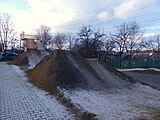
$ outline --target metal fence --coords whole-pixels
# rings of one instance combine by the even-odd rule
[[[131,62],[131,66],[130,68],[160,68],[160,61],[156,61],[156,60],[152,58],[147,61],[145,58],[140,58],[136,59],[133,59]],[[120,61],[119,57],[99,57],[100,59],[108,62],[114,67],[118,68],[129,68],[129,63],[127,60],[123,60],[121,64],[121,67],[120,66]]]

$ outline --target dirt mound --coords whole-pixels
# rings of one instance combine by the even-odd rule
[[[134,79],[131,77],[122,72],[119,71],[112,67],[111,64],[108,63],[101,60],[98,61],[102,64],[100,65],[104,65],[102,66],[109,71],[114,75],[120,77],[122,79],[132,83],[136,83],[137,81],[138,80]]]
[[[78,86],[83,87],[87,87],[87,83],[84,77],[81,73],[77,67],[80,67],[75,65],[71,62],[71,61],[68,56],[68,54],[66,51],[62,51],[56,50],[51,55],[46,57],[33,69],[29,71],[28,72],[29,77],[37,84],[46,89],[51,89],[55,87],[55,85],[58,86],[68,88],[73,88],[78,85]]]
[[[108,70],[107,64],[99,62],[99,60],[98,59],[94,60],[88,60],[82,57],[76,52],[72,52],[59,50],[55,50],[51,55],[44,58],[36,67],[31,70],[30,69],[27,73],[28,75],[34,83],[38,85],[47,90],[53,90],[53,88],[58,86],[59,87],[67,89],[84,89],[101,90],[111,88],[124,88],[131,85],[131,81],[133,82],[134,81],[129,79],[132,79],[129,77],[127,78],[122,72],[122,75],[117,71],[112,68],[113,70],[112,72]],[[119,77],[120,75],[124,77]],[[113,73],[114,70],[115,73]],[[117,73],[117,75],[114,74]]]
[[[31,67],[31,68],[38,64],[40,61],[41,60],[47,55],[49,55],[49,53],[43,50],[39,51],[41,50],[30,50],[26,52],[24,52],[24,53],[20,55],[12,61],[8,63],[10,64],[19,65],[17,66],[22,66],[27,65]]]
[[[29,65],[28,54],[29,53],[25,52],[23,53],[13,60],[7,63],[9,64],[13,64],[19,66],[25,65],[23,66],[28,65]]]

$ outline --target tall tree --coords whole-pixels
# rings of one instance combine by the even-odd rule
[[[109,38],[111,37],[106,37],[104,43],[104,49],[105,51],[102,56],[103,56],[103,57],[106,61],[106,58],[111,58],[113,54],[114,50],[113,50],[115,47],[114,41],[111,41],[113,40]]]
[[[76,35],[78,35],[77,39],[76,43],[77,41],[79,51],[83,56],[88,57],[92,57],[97,56],[97,52],[100,50],[101,50],[102,44],[102,38],[103,38],[105,34],[99,29],[98,30],[93,28],[92,26],[85,26],[81,27],[81,28],[78,34]]]
[[[11,20],[11,16],[9,14],[5,13],[1,14],[0,15],[0,40],[2,47],[1,45],[2,49],[3,50],[7,50],[7,48],[11,43],[15,42],[16,33],[13,28],[13,22]]]
[[[155,53],[154,50],[154,44],[152,38],[153,40],[153,36],[151,36],[143,38],[142,43],[141,41],[141,45],[144,51],[146,51],[148,54],[146,56],[142,56],[145,57],[145,66],[147,69],[149,61],[151,57],[153,57]],[[153,53],[150,54],[151,50]]]
[[[116,28],[115,32],[110,34],[111,39],[114,43],[114,47],[115,46],[114,48],[117,52],[118,50],[119,61],[119,65],[121,68],[122,60],[122,56],[125,50],[126,42],[127,44],[127,39],[129,35],[129,32],[127,23],[124,23],[119,26],[116,26]]]
[[[66,34],[62,33],[57,33],[53,36],[52,43],[53,47],[54,45],[54,49],[60,49],[60,50],[68,48],[67,47],[66,38]]]
[[[81,28],[78,34],[77,33],[78,36],[77,41],[79,48],[79,52],[86,57],[89,57],[91,53],[89,52],[91,52],[90,49],[91,40],[93,32],[92,28],[90,27],[92,26],[85,26],[81,27]]]
[[[104,48],[106,52],[110,52],[113,51],[113,50],[115,47],[114,41],[111,39],[109,38],[111,37],[106,37],[105,41],[104,42]]]
[[[136,51],[140,49],[141,48],[140,43],[141,39],[143,35],[143,34],[142,30],[141,30],[139,25],[135,22],[133,22],[129,24],[130,32],[129,31],[129,36],[127,40],[126,51],[128,54],[128,64],[130,69],[131,66],[132,58],[135,52]]]
[[[145,66],[148,67],[148,63],[151,58],[153,58],[153,55],[154,57],[156,53],[157,55],[155,58],[156,63],[158,61],[160,61],[160,32],[159,34],[158,29],[153,35],[146,37],[142,40],[141,46],[143,46],[143,50],[144,50],[149,53],[148,54],[146,57]]]
[[[74,34],[72,33],[66,33],[66,42],[68,46],[69,51],[70,50],[73,50],[73,46],[74,48],[76,38]]]
[[[100,52],[103,48],[104,42],[104,40],[106,37],[105,33],[99,29],[95,30],[95,32],[93,33],[93,37],[91,43],[91,49],[94,56],[97,56],[99,50]]]
[[[122,62],[122,57],[125,50],[128,52],[130,58],[129,59],[129,65],[130,67],[131,60],[133,53],[133,48],[137,45],[138,41],[142,35],[140,32],[140,29],[136,22],[124,22],[124,23],[116,27],[116,29],[114,33],[111,33],[110,37],[112,41],[113,41],[115,45],[114,44],[115,48],[114,48],[117,52],[118,50],[119,60],[119,65],[121,68]]]
[[[46,49],[48,46],[50,46],[52,38],[53,38],[51,32],[51,28],[45,25],[41,25],[36,31],[36,33],[37,39],[43,43]]]

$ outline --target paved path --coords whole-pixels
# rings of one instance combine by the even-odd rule
[[[159,90],[160,90],[160,74],[150,74],[140,73],[132,71],[133,72],[129,71],[131,72],[123,72],[126,74],[140,81],[148,84]]]
[[[39,99],[24,81],[20,79],[20,78],[14,69],[10,66],[3,62],[0,62],[0,120],[55,120],[53,116],[49,113],[47,108],[42,104],[41,103]]]

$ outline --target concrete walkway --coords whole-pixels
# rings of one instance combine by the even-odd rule
[[[43,104],[41,103],[39,99],[33,91],[29,88],[25,82],[26,81],[21,80],[17,73],[16,72],[12,67],[12,66],[7,65],[5,62],[0,62],[0,120],[55,120],[53,116]]]

